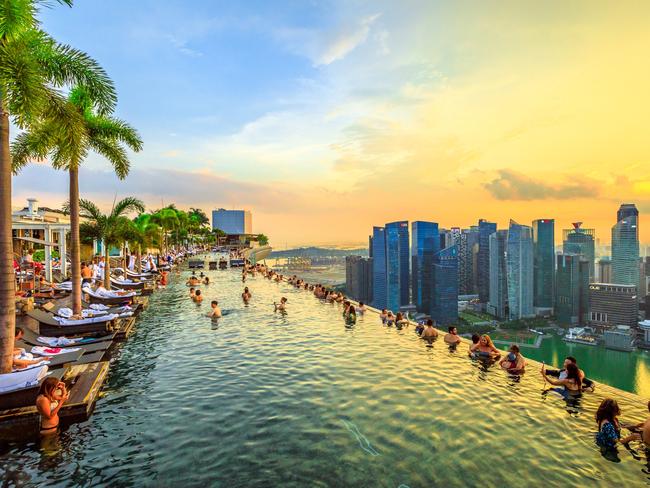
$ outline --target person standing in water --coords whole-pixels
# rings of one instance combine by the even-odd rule
[[[252,294],[250,292],[248,287],[245,287],[243,292],[242,294],[242,298],[245,304],[247,304],[250,300],[252,298]]]
[[[36,406],[41,418],[41,426],[40,435],[50,435],[56,433],[58,429],[60,421],[58,414],[64,403],[68,400],[69,396],[64,383],[56,378],[52,377],[47,377],[43,382],[36,400]]]
[[[287,301],[288,301],[286,297],[282,297],[279,304],[275,302],[274,303],[274,311],[286,312],[286,305]]]
[[[213,300],[212,302],[211,300],[211,310],[208,314],[208,317],[210,317],[214,319],[221,318],[222,314],[220,307],[218,306],[218,302],[217,300]]]

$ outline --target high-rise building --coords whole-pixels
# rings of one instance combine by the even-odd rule
[[[535,308],[544,309],[552,309],[553,305],[555,280],[555,268],[554,219],[539,219],[533,221],[532,229],[533,231],[533,262],[534,270],[533,274],[534,282],[534,293],[533,302]]]
[[[489,243],[489,236],[498,230],[496,223],[490,222],[480,219],[478,224],[479,238],[479,245],[477,261],[478,266],[477,273],[479,301],[485,304],[489,299],[490,275],[490,265],[489,258],[490,254]]]
[[[444,249],[451,246],[453,243],[452,235],[451,230],[440,228],[439,231],[439,241],[440,239],[439,249]]]
[[[559,324],[569,326],[586,324],[588,308],[589,284],[589,270],[588,261],[584,260],[580,255],[572,254],[557,254],[555,312],[556,319]]]
[[[459,251],[459,295],[469,295],[477,293],[476,272],[475,266],[476,256],[478,249],[479,232],[477,226],[473,226],[469,229],[463,229],[460,236]]]
[[[643,299],[647,295],[649,291],[650,278],[650,260],[649,256],[644,258],[640,258],[639,263],[639,280],[638,293],[639,299]]]
[[[514,320],[534,316],[533,299],[533,249],[532,228],[515,222],[511,219],[508,234],[506,252],[507,279],[509,319]]]
[[[638,211],[634,204],[622,204],[617,213],[617,222],[612,228],[612,281],[616,284],[621,284],[639,286],[639,244]]]
[[[408,222],[404,221],[399,221],[386,224],[385,229],[386,254],[387,270],[387,282],[386,286],[387,294],[387,308],[394,311],[398,311],[401,306],[409,305],[410,301],[410,260],[409,235]]]
[[[454,245],[440,251],[434,256],[433,273],[433,283],[431,299],[431,318],[441,325],[447,325],[455,322],[458,318],[458,248]]]
[[[596,278],[599,283],[612,283],[612,271],[611,260],[607,257],[603,257],[598,261],[596,273]]]
[[[372,303],[375,308],[382,309],[387,308],[387,272],[385,228],[376,226],[373,227],[372,242],[370,253],[372,257],[373,281],[373,299]]]
[[[411,223],[411,267],[412,289],[412,301],[416,305],[416,309],[420,312],[429,314],[431,307],[432,281],[433,259],[434,255],[440,250],[439,246],[440,242],[438,224],[433,222],[416,221]]]
[[[499,230],[489,236],[489,256],[490,272],[489,301],[487,309],[489,313],[502,320],[508,318],[508,313],[507,302],[508,298],[507,279],[506,251],[508,235],[508,230]]]
[[[628,326],[633,328],[637,327],[638,317],[638,310],[637,291],[636,286],[631,285],[591,283],[589,286],[589,325],[600,329],[601,330],[614,327],[619,325]]]
[[[252,234],[252,215],[250,211],[246,210],[228,210],[221,208],[220,209],[212,211],[212,229],[221,229],[224,233],[232,235],[243,234]]]
[[[355,256],[346,256],[346,294],[357,301],[368,304],[372,303],[372,287],[373,283],[372,276],[372,272],[373,268],[372,259],[354,255]]]
[[[563,229],[563,254],[576,254],[580,255],[589,262],[590,274],[590,281],[593,282],[595,278],[595,230],[582,228],[582,222],[575,222],[572,229]]]

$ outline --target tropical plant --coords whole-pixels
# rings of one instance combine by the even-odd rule
[[[43,119],[64,118],[77,128],[81,127],[81,121],[72,114],[59,89],[74,83],[85,86],[101,112],[111,112],[116,102],[115,90],[103,69],[86,54],[67,45],[59,44],[41,29],[37,17],[40,7],[53,3],[39,0],[2,0],[0,4],[0,373],[11,372],[15,324],[15,282],[14,278],[11,218],[11,183],[12,167],[10,151],[10,123],[24,130]],[[60,4],[71,6],[73,0],[55,0]]]
[[[152,221],[152,214],[143,213],[134,219],[133,224],[137,232],[134,234],[135,238],[128,242],[131,247],[136,249],[136,259],[137,271],[141,272],[141,257],[142,251],[155,246],[160,234],[160,227]]]
[[[257,238],[257,242],[258,242],[260,246],[264,246],[268,244],[269,240],[267,236],[263,234],[258,234]]]
[[[109,249],[113,246],[121,246],[125,239],[126,229],[131,221],[126,217],[129,213],[136,212],[144,212],[144,205],[142,201],[133,197],[127,197],[115,203],[109,214],[103,214],[97,206],[92,202],[83,199],[79,199],[80,215],[88,220],[85,227],[84,234],[90,234],[103,241],[103,245],[105,256],[104,283],[105,288],[110,289],[110,262]]]
[[[79,223],[79,188],[78,173],[80,165],[90,152],[94,152],[106,158],[111,163],[118,178],[124,179],[129,171],[130,163],[124,145],[135,151],[141,150],[142,142],[137,132],[126,123],[109,115],[98,113],[87,89],[76,86],[69,94],[68,101],[72,113],[83,121],[82,128],[78,127],[62,117],[44,120],[29,131],[18,135],[12,145],[13,167],[15,172],[31,160],[44,158],[50,155],[54,168],[69,171],[69,194],[71,229],[70,242],[72,281],[72,299],[74,314],[81,314],[81,277]]]

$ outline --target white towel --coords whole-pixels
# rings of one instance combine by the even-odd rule
[[[60,347],[72,345],[77,344],[78,340],[74,339],[70,339],[62,336],[57,338],[51,337],[45,337],[39,336],[37,339],[38,342],[45,344],[51,347]]]
[[[55,348],[46,347],[38,346],[34,346],[30,352],[43,356],[53,356],[61,354],[64,354],[68,352],[73,352],[78,351],[82,348],[74,348],[62,349],[57,347]]]
[[[48,367],[44,365],[39,368],[31,368],[26,370],[4,374],[0,374],[0,392],[7,392],[31,386],[37,385],[41,379],[47,375]]]
[[[106,322],[114,319],[119,316],[116,314],[109,314],[96,317],[87,318],[79,320],[67,319],[60,317],[53,317],[58,321],[60,325],[64,326],[69,325],[82,325],[86,324]]]
[[[69,308],[60,308],[57,313],[60,316],[65,318],[69,318],[73,316],[73,310]]]
[[[110,307],[106,306],[108,305],[100,304],[91,304],[89,307],[90,309],[98,311],[104,311],[109,309]]]
[[[44,360],[37,363],[24,367],[25,368],[14,369],[14,372],[20,372],[32,370],[45,366],[49,365],[51,361],[45,360]],[[32,385],[28,385],[26,386],[30,386]]]

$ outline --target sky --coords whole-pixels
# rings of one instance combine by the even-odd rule
[[[86,51],[103,65],[117,85],[119,101],[115,114],[139,129],[145,149],[132,157],[132,171],[125,181],[116,180],[108,163],[95,155],[88,158],[80,174],[80,194],[108,208],[115,199],[133,195],[142,198],[151,210],[174,202],[179,208],[244,208],[253,211],[253,231],[266,233],[276,247],[309,244],[365,244],[373,226],[397,220],[432,220],[445,227],[474,225],[480,217],[506,227],[510,218],[527,225],[537,218],[556,218],[556,237],[575,220],[595,230],[602,243],[609,242],[619,204],[635,202],[640,211],[641,242],[650,242],[650,227],[645,224],[650,204],[650,2],[428,1],[282,1],[78,0],[72,9],[60,6],[42,11],[43,27],[58,40]],[[66,200],[67,176],[37,162],[13,179],[13,202],[17,206],[33,195],[44,205],[57,207]]]

